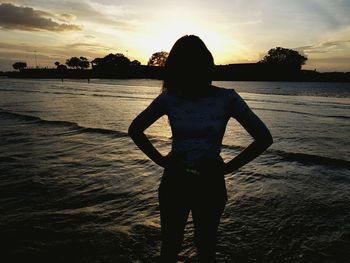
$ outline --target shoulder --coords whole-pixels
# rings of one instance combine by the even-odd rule
[[[219,96],[221,96],[229,100],[236,100],[240,98],[240,97],[237,92],[236,92],[234,88],[226,88],[215,86],[213,84],[212,88],[216,90],[216,94]]]
[[[153,101],[153,103],[164,103],[165,101],[169,99],[169,93],[166,91],[162,91]]]
[[[152,102],[150,106],[159,110],[166,112],[173,99],[173,96],[167,91],[162,91]]]
[[[243,98],[238,94],[234,88],[225,88],[217,87],[218,89],[218,95],[219,93],[221,98],[222,97],[223,102],[226,102],[224,104],[231,115],[235,117],[241,114],[246,114],[246,112],[251,110]]]

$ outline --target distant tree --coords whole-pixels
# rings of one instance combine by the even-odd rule
[[[132,60],[134,61],[130,62],[130,66],[140,66],[141,64],[142,63],[137,60]]]
[[[16,62],[12,65],[15,70],[21,70],[27,67],[27,63],[25,62]]]
[[[83,57],[80,57],[80,62],[79,66],[81,69],[85,69],[89,68],[90,64],[90,63],[87,58]]]
[[[67,66],[63,64],[60,64],[57,66],[57,70],[66,70],[67,68]]]
[[[121,53],[112,54],[112,53],[102,58],[95,58],[95,59],[91,61],[92,67],[95,69],[102,69],[111,70],[119,68],[124,68],[130,66],[131,63],[129,59]]]
[[[80,69],[85,69],[89,68],[90,63],[87,58],[83,57],[71,57],[71,58],[66,60],[66,65],[71,68]]]
[[[66,60],[66,65],[71,68],[76,68],[76,69],[80,67],[81,60],[77,57],[71,57],[71,58]]]
[[[57,68],[60,64],[60,62],[56,61],[54,64],[56,67]]]
[[[262,63],[270,65],[276,66],[293,70],[300,70],[307,60],[307,57],[306,57],[302,55],[298,52],[294,50],[280,47],[275,47],[277,48],[270,49],[267,55],[258,63]]]
[[[98,67],[102,65],[103,63],[103,59],[101,58],[96,58],[91,61],[91,65],[93,69]]]
[[[148,62],[148,66],[164,66],[167,58],[169,54],[168,52],[162,51],[161,52],[157,52],[153,54],[152,55],[149,60]]]

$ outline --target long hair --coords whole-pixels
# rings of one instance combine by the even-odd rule
[[[192,35],[185,35],[176,41],[171,50],[166,61],[164,69],[164,74],[163,91],[167,90],[171,93],[187,97],[193,97],[200,96],[208,90],[211,86],[212,76],[214,68],[214,63],[213,56],[204,43],[198,36]]]

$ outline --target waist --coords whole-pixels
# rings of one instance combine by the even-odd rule
[[[181,157],[182,159],[193,160],[199,159],[205,157],[215,158],[220,155],[222,143],[220,140],[213,140],[206,138],[193,138],[191,139],[181,140],[177,139],[173,139],[171,152],[175,155]]]
[[[180,155],[174,154],[170,151],[170,155],[179,165],[179,172],[182,172],[181,171],[186,174],[195,175],[220,172],[223,164],[225,163],[220,155],[220,154],[209,156],[202,157],[192,161],[193,162],[188,162],[188,161],[184,156]]]

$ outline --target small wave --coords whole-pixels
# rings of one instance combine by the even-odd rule
[[[51,120],[46,120],[39,117],[21,114],[19,113],[11,112],[0,109],[0,115],[11,118],[14,118],[29,122],[33,122],[39,124],[43,124],[57,126],[63,126],[80,132],[93,133],[105,134],[114,136],[119,137],[126,137],[128,136],[127,132],[125,132],[113,130],[101,128],[87,127],[81,126],[78,124],[74,122],[65,121]]]
[[[279,156],[283,160],[293,162],[297,162],[305,164],[322,165],[343,168],[350,169],[350,161],[345,160],[341,159],[327,157],[316,155],[302,153],[288,152],[280,150],[273,149],[269,149],[265,152],[275,155]],[[237,151],[241,151],[245,149],[245,147],[234,145],[236,146],[228,145],[223,145],[223,148],[231,149]]]
[[[69,92],[55,91],[51,91],[31,90],[11,89],[0,89],[0,91],[13,92],[35,93],[51,94],[60,95],[65,95],[84,96],[91,96],[106,97],[117,98],[132,99],[151,100],[155,97],[130,96],[116,95],[104,94],[90,93],[92,94],[86,93]]]
[[[13,89],[0,89],[0,91],[11,92],[16,92],[33,93],[55,94],[62,95],[87,95],[83,93],[78,93],[62,92],[48,91],[32,90]]]
[[[350,116],[343,116],[333,115],[329,115],[325,117],[336,118],[350,119]]]
[[[337,98],[350,98],[350,96],[348,92],[342,92],[334,93],[336,92],[331,93],[321,92],[313,92],[307,93],[303,92],[299,92],[287,90],[279,92],[275,90],[269,90],[265,91],[261,90],[248,90],[235,88],[236,91],[240,93],[256,94],[269,95],[290,96],[294,96],[299,97],[297,96],[304,97],[316,97]]]
[[[276,109],[262,108],[252,107],[253,110],[260,110],[267,111],[282,112],[291,113],[304,115],[309,116],[313,116],[325,118],[337,118],[346,119],[350,119],[350,117],[346,116],[338,115],[324,115],[313,113],[304,112],[289,110]]]
[[[278,150],[272,150],[275,152],[279,154],[284,159],[288,161],[296,161],[301,163],[310,164],[308,163],[330,166],[342,167],[345,168],[350,169],[350,162],[346,160],[334,158],[320,156],[316,155],[300,153],[286,152]]]
[[[248,102],[252,101],[253,102],[257,102],[262,103],[260,102],[271,104],[281,104],[285,105],[286,104],[290,105],[303,106],[313,106],[320,107],[320,106],[324,107],[328,107],[340,109],[350,109],[350,108],[349,104],[346,104],[338,102],[325,102],[321,101],[313,102],[308,101],[302,102],[301,101],[295,102],[291,100],[286,101],[282,101],[274,99],[270,99],[252,98],[246,98],[244,99]],[[270,95],[272,94],[267,94]]]
[[[128,133],[126,132],[119,131],[107,129],[99,128],[95,128],[87,127],[77,126],[80,128],[85,132],[92,133],[97,133],[111,135],[115,135],[117,137],[128,137]]]

